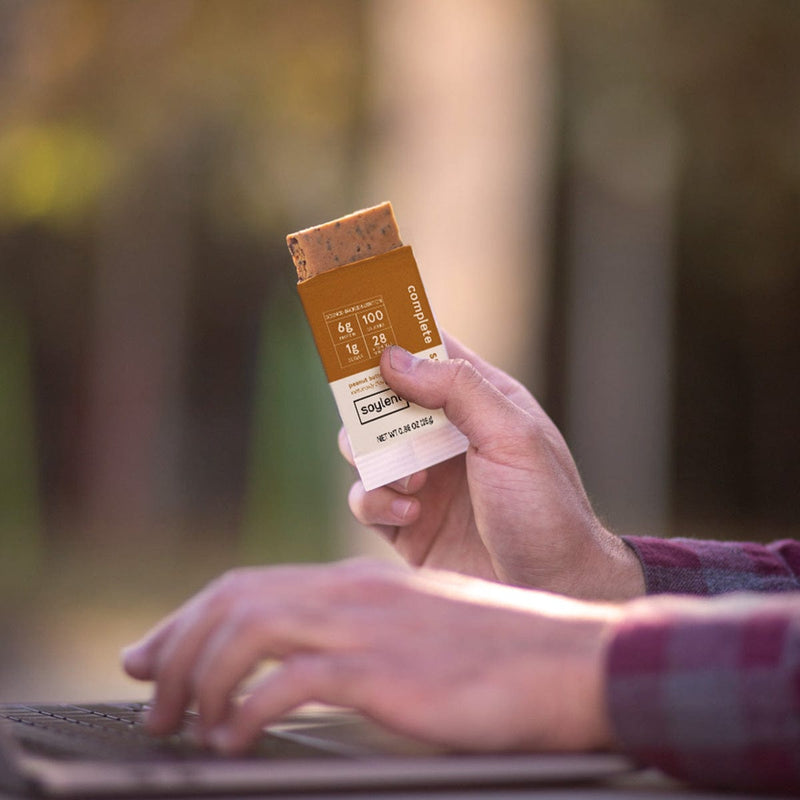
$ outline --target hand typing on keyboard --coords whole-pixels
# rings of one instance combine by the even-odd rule
[[[265,725],[309,700],[354,708],[397,731],[435,744],[475,750],[534,749],[592,749],[612,744],[602,694],[601,667],[606,628],[619,615],[613,606],[598,606],[448,573],[412,570],[378,562],[358,560],[323,566],[300,566],[234,570],[208,586],[124,654],[124,666],[133,677],[156,682],[148,726],[159,735],[175,730],[187,705],[197,704],[200,736],[224,751],[243,751]],[[243,698],[236,696],[246,679],[265,658],[277,663]]]

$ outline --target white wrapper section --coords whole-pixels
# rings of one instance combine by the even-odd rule
[[[353,451],[356,467],[366,489],[371,490],[465,452],[469,441],[449,421],[441,410],[430,410],[409,402],[390,389],[381,376],[378,367],[329,383]],[[443,345],[416,353],[419,357],[445,359],[447,355]]]

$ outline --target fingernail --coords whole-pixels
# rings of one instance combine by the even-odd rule
[[[407,516],[414,502],[413,500],[399,498],[392,501],[391,506],[392,514],[399,520],[404,520]]]
[[[143,658],[140,652],[138,645],[130,645],[121,649],[120,658],[125,669],[135,670],[143,665]]]
[[[409,372],[412,368],[417,360],[412,354],[403,348],[397,345],[392,345],[389,350],[389,358],[390,364],[393,370],[403,373]]]

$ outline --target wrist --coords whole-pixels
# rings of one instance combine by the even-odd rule
[[[576,582],[576,591],[574,596],[586,599],[613,602],[627,601],[645,595],[645,581],[640,561],[634,550],[622,539],[605,528],[598,522],[595,529],[585,542],[585,547]]]
[[[563,684],[570,687],[562,718],[566,723],[555,743],[557,749],[580,750],[609,750],[616,745],[607,698],[607,657],[614,629],[622,613],[619,606],[608,604],[591,604],[591,608],[583,618],[567,626],[573,628],[569,634],[574,646],[571,662],[574,671],[572,675],[562,674]]]

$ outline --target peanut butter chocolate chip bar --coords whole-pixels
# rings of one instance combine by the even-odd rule
[[[286,241],[297,271],[298,280],[302,281],[329,270],[390,251],[403,245],[395,218],[391,203],[385,202],[376,206],[358,211],[338,219],[288,235]]]

